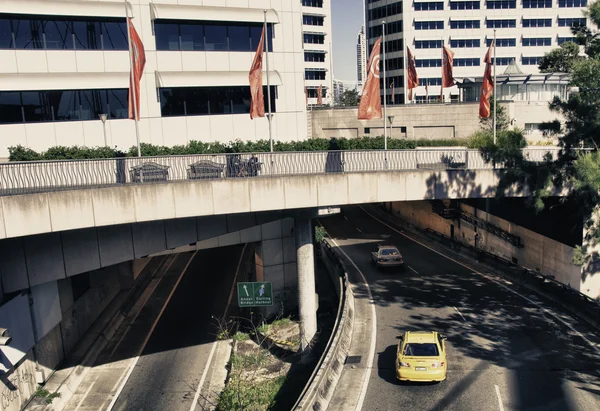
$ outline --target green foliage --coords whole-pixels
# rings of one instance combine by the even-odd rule
[[[360,96],[357,90],[349,89],[344,91],[337,100],[335,105],[338,106],[355,107],[359,105],[360,101]]]
[[[409,140],[417,147],[466,147],[468,143],[469,139],[467,138],[458,138],[454,139],[425,139]]]
[[[323,226],[316,226],[315,229],[315,240],[320,244],[327,235],[327,233]]]
[[[255,380],[251,381],[240,380],[237,376],[230,379],[219,397],[218,405],[218,409],[226,411],[235,410],[263,410],[270,409],[274,404],[275,397],[285,382],[287,377],[283,376],[264,381],[259,381]]]
[[[493,143],[493,132],[480,130],[471,135],[468,139],[466,146],[471,149],[479,149],[491,146]]]
[[[52,404],[53,400],[56,398],[60,398],[61,394],[56,392],[52,393],[51,393],[46,389],[42,387],[38,387],[34,394],[34,397],[36,397],[44,399],[45,403],[48,404]]]
[[[578,245],[575,247],[574,254],[572,260],[572,264],[573,264],[580,267],[584,265],[586,261],[586,258],[585,253],[582,247]]]
[[[276,327],[279,326],[287,326],[292,324],[294,322],[288,317],[284,317],[273,321],[272,325]]]
[[[43,159],[40,154],[31,149],[19,145],[15,147],[9,147],[9,161],[35,161]]]
[[[235,333],[232,338],[235,341],[246,341],[250,338],[248,334],[243,332],[238,331],[238,332]]]
[[[541,73],[567,73],[571,71],[574,64],[582,59],[579,55],[579,45],[572,42],[565,42],[555,49],[545,54],[539,61],[538,66]]]

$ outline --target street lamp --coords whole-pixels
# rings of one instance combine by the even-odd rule
[[[107,119],[107,114],[99,114],[99,117],[102,122],[103,126],[104,144],[105,147],[107,147],[107,143],[106,128],[105,124]]]
[[[393,137],[393,121],[395,116],[391,115],[387,117],[390,123],[390,139],[394,138]]]

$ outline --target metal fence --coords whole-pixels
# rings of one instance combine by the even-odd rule
[[[494,166],[487,162],[478,150],[460,149],[441,149],[345,151],[287,152],[195,155],[85,160],[68,160],[1,163],[0,168],[0,196],[95,187],[203,179],[258,178],[335,173],[349,173],[412,170],[431,170],[490,169]],[[525,157],[532,161],[543,161],[546,155],[557,157],[559,149],[555,147],[524,148]]]

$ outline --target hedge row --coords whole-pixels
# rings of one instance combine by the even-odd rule
[[[57,160],[72,159],[99,159],[103,158],[132,157],[137,156],[137,147],[132,147],[126,152],[111,147],[72,147],[58,146],[50,148],[43,152],[38,152],[19,145],[15,147],[9,147],[9,161],[16,161]],[[210,143],[197,141],[191,141],[186,145],[168,147],[142,143],[140,147],[142,156],[155,156],[201,154],[264,152],[270,151],[269,140],[259,140],[254,142],[237,140],[226,144],[215,142]],[[300,141],[282,142],[278,141],[274,142],[274,151],[282,152],[289,151],[359,150],[375,150],[384,148],[384,137],[373,137],[326,139],[311,139]],[[417,147],[467,146],[467,139],[427,140],[412,140],[388,139],[388,149],[413,149]]]

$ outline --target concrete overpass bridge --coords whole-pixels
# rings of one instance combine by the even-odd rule
[[[11,163],[0,164],[0,270],[3,301],[19,292],[31,294],[31,304],[47,307],[49,302],[60,300],[60,288],[57,283],[82,273],[103,269],[158,253],[216,247],[241,243],[257,243],[256,253],[261,266],[256,269],[262,280],[273,282],[275,294],[299,295],[300,313],[308,341],[316,330],[311,219],[335,213],[341,205],[383,202],[488,197],[495,197],[500,170],[485,162],[478,150],[461,149],[424,149],[412,150],[230,154]],[[5,357],[12,366],[36,344],[53,345],[44,340],[52,328],[65,319],[56,305],[44,310],[31,309],[32,323],[37,324],[34,339],[20,346],[17,334],[13,339],[16,352]],[[558,155],[557,148],[525,149],[525,155],[533,161],[542,161],[547,154]],[[519,196],[525,194],[514,189],[506,195]]]

